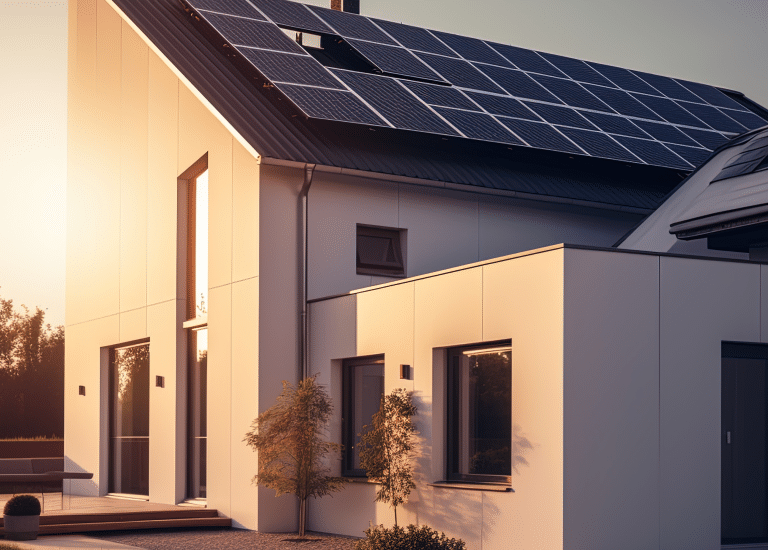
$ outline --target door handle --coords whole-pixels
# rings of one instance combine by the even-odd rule
[[[726,444],[731,444],[731,433],[732,432],[728,431],[726,433]]]

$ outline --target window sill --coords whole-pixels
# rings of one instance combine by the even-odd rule
[[[185,329],[191,329],[206,326],[207,324],[207,314],[200,316],[190,320],[184,321],[182,327]]]
[[[367,477],[346,477],[342,476],[342,479],[346,482],[350,483],[363,484],[367,484],[376,485],[380,483],[368,479]]]
[[[469,482],[445,481],[439,481],[428,484],[429,487],[440,488],[467,490],[501,492],[515,492],[512,487],[503,483],[491,483]]]

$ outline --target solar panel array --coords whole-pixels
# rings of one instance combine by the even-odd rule
[[[734,135],[768,123],[714,87],[701,84],[440,32],[285,0],[186,0],[198,14],[308,117],[421,132],[687,170],[703,162],[713,149]],[[280,28],[338,37],[370,64],[373,74],[325,67]]]

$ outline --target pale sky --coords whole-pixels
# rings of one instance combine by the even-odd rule
[[[629,68],[697,81],[737,90],[768,107],[768,0],[360,0],[363,14]],[[66,0],[0,0],[0,107],[0,297],[22,304],[47,309],[46,319],[53,324],[64,324],[64,288],[66,169]],[[316,5],[328,5],[331,0],[306,0]]]

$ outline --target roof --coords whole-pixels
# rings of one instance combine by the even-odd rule
[[[565,58],[407,26],[280,0],[197,0],[183,5],[177,0],[113,0],[116,4],[263,157],[538,195],[648,211],[656,207],[664,197],[715,145],[729,137],[722,118],[733,132],[762,119],[715,88],[583,62]],[[534,92],[519,92],[513,96],[506,88],[492,92],[472,89],[440,63],[494,73],[493,83],[513,75],[546,84],[548,91],[560,86],[581,90],[580,100],[594,103],[582,107],[560,90],[563,100],[525,98]],[[718,119],[690,124],[691,111],[683,115],[689,124],[623,114],[607,104],[630,96],[680,116],[680,104]],[[323,40],[337,43],[348,57],[346,69],[327,67],[319,62],[324,53],[296,45],[279,27],[323,34]],[[502,58],[518,56],[504,66],[471,60],[489,52]],[[612,76],[611,87],[584,81],[593,73]],[[657,96],[632,90],[653,81]],[[622,153],[609,155],[598,151],[610,139],[610,149]],[[639,140],[626,135],[631,127],[647,136]],[[671,131],[684,143],[663,144]],[[558,147],[534,139],[550,139],[555,131]],[[403,46],[401,42],[427,40],[428,44]],[[695,102],[673,96],[697,93]],[[375,33],[375,43],[370,34],[360,35],[360,27]],[[445,48],[453,54],[420,51]],[[397,104],[388,105],[387,96],[398,98]],[[665,161],[653,161],[662,149]],[[391,75],[392,70],[419,74]],[[450,108],[439,103],[463,102]],[[612,82],[622,79],[624,90]],[[588,152],[587,142],[599,153]],[[331,64],[345,57],[337,54]],[[484,53],[472,53],[482,45]],[[591,131],[576,126],[592,125]]]
[[[724,149],[722,166],[710,180],[709,184],[671,224],[670,232],[681,239],[692,239],[755,229],[758,224],[763,232],[768,218],[768,127],[761,130],[749,133]],[[765,235],[761,235],[761,240],[766,240]]]

